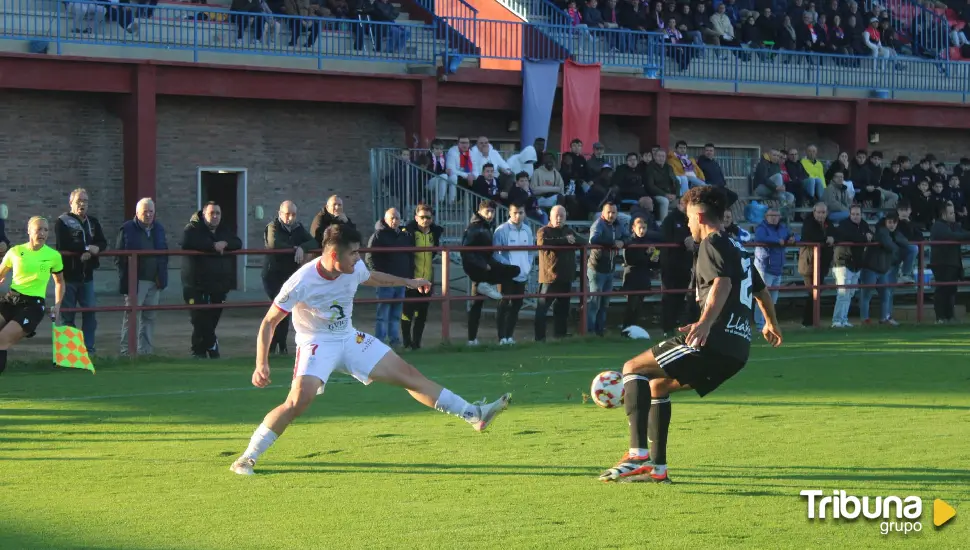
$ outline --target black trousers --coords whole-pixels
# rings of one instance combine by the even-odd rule
[[[957,286],[947,285],[949,286],[936,286],[934,289],[934,305],[935,315],[937,320],[950,320],[954,318],[954,312],[957,292],[959,287]],[[962,272],[962,268],[955,266],[933,266],[933,272],[936,280],[940,282],[955,282],[960,280]]]
[[[222,314],[222,308],[190,310],[190,319],[193,329],[191,337],[191,348],[193,355],[206,355],[209,350],[217,350],[217,337],[215,332]],[[208,293],[195,289],[183,288],[183,300],[188,304],[220,304],[225,303],[227,293]]]
[[[271,351],[279,349],[281,351],[286,349],[290,322],[290,318],[288,315],[287,318],[280,322],[275,329],[270,346]],[[265,291],[270,300],[275,299],[287,278],[280,278],[271,274],[263,275],[262,280]]]
[[[682,314],[687,293],[683,292],[676,293],[663,293],[661,300],[661,323],[664,334],[675,332],[679,325],[679,320]],[[690,272],[675,271],[663,269],[661,273],[662,286],[664,290],[686,289],[690,282]],[[694,301],[691,298],[688,302]]]
[[[421,342],[427,319],[430,302],[425,301],[423,302],[404,302],[401,322],[402,332],[402,339],[404,347],[417,349],[421,347]],[[417,290],[407,289],[405,295],[406,298],[417,298],[426,296]]]
[[[640,327],[640,315],[643,308],[643,303],[646,296],[644,295],[628,295],[626,307],[624,314],[623,326],[624,328],[635,325]],[[649,288],[644,289],[635,289],[638,290],[649,290]]]
[[[511,299],[503,297],[498,306],[497,313],[497,319],[498,337],[500,340],[504,338],[512,338],[517,324],[519,313],[523,303],[524,298],[515,298]],[[526,282],[509,281],[502,283],[501,291],[503,295],[520,295],[525,293],[526,287]]]
[[[553,311],[553,325],[554,337],[558,338],[565,337],[567,333],[567,326],[570,307],[570,298],[566,297],[555,298],[540,297],[537,302],[535,322],[535,341],[544,341],[546,337],[547,313],[551,304]],[[571,292],[572,280],[558,280],[552,283],[541,284],[539,292],[543,295]]]

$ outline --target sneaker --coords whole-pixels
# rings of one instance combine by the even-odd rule
[[[479,345],[479,343],[477,339],[473,340],[469,340],[466,344],[470,347],[474,347]]]
[[[915,279],[914,278],[910,276],[903,275],[898,277],[897,281],[900,283],[904,283],[909,284],[915,283]]]
[[[899,323],[895,320],[893,318],[889,317],[880,321],[880,324],[888,325],[893,326],[899,326]]]
[[[652,473],[655,465],[650,460],[649,456],[643,457],[632,457],[628,451],[615,466],[602,472],[598,479],[604,482],[609,482],[622,480],[635,476],[644,476]]]
[[[252,458],[240,457],[230,466],[230,471],[239,475],[254,475],[253,469],[256,461]]]
[[[515,343],[514,339],[510,338],[503,338],[499,340],[499,345],[502,346],[510,345],[514,345]]]
[[[853,328],[854,326],[853,324],[847,321],[846,321],[842,323],[842,328]]]
[[[840,321],[833,321],[832,325],[831,323],[831,328],[835,328],[837,329],[842,328],[846,328],[844,323]]]
[[[478,409],[477,414],[471,422],[473,428],[479,432],[484,432],[497,416],[507,408],[511,400],[511,393],[506,393],[492,403],[486,403],[484,398],[480,401],[473,403]]]
[[[477,294],[486,296],[493,299],[498,300],[502,299],[502,294],[492,285],[488,283],[477,283]]]

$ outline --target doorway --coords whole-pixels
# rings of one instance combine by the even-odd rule
[[[218,202],[222,211],[221,225],[228,226],[241,240],[243,249],[248,249],[247,198],[247,172],[246,168],[200,167],[198,171],[197,196],[197,209],[201,210],[203,205],[210,201]],[[237,255],[233,257],[235,267],[230,288],[246,291],[246,274],[247,256]]]

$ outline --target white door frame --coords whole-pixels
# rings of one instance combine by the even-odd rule
[[[201,185],[203,172],[232,173],[237,174],[237,217],[243,250],[248,248],[248,169],[240,167],[212,166],[199,166],[197,170],[197,211],[202,209]],[[237,290],[245,291],[247,287],[246,275],[248,260],[248,255],[241,255],[237,265]]]

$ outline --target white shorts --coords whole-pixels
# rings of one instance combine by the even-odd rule
[[[313,376],[321,380],[324,384],[317,393],[321,395],[331,373],[336,370],[350,375],[366,385],[371,383],[369,376],[375,366],[391,349],[385,344],[373,336],[358,331],[341,340],[326,339],[318,337],[305,340],[298,337],[294,370],[294,385],[299,376]]]

